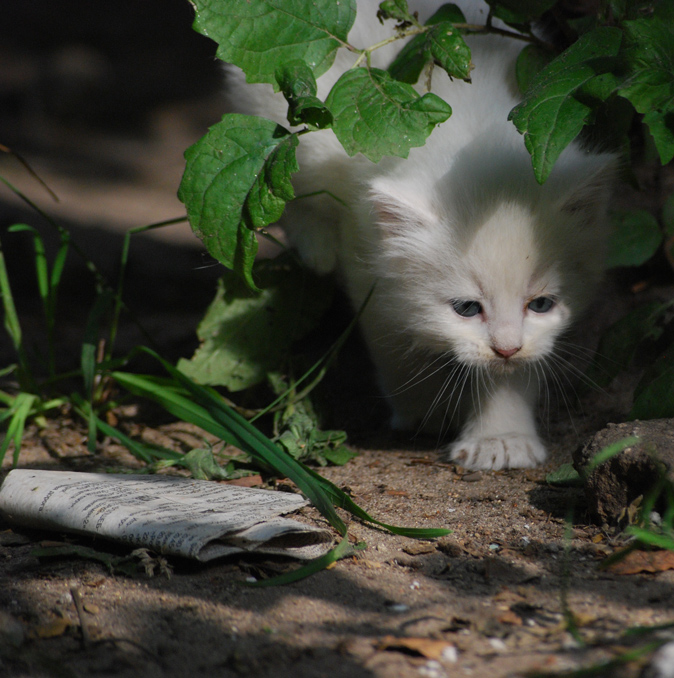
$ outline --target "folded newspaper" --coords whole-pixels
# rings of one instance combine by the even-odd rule
[[[242,487],[173,476],[83,473],[17,469],[9,473],[0,489],[0,512],[11,523],[27,527],[69,532],[111,539],[149,548],[159,553],[208,561],[219,557],[245,552],[276,554],[308,559],[323,555],[333,543],[330,531],[279,516],[306,506],[309,502],[298,494]]]

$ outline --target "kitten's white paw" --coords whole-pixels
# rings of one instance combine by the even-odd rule
[[[477,438],[471,437],[462,439],[449,446],[449,456],[451,460],[468,469],[490,469],[497,470],[505,468],[528,468],[536,466],[544,461],[547,455],[544,446],[537,437],[517,434],[506,434],[497,436]]]

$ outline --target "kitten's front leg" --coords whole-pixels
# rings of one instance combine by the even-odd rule
[[[537,434],[533,412],[535,401],[535,392],[534,385],[527,383],[520,383],[514,378],[482,392],[479,399],[479,408],[473,411],[458,440],[450,445],[448,449],[450,459],[469,469],[493,469],[533,467],[543,462],[547,456],[545,447]]]

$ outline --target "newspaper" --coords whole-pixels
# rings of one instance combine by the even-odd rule
[[[0,512],[10,522],[21,526],[102,537],[148,548],[158,553],[186,557],[203,561],[243,552],[278,554],[308,559],[323,555],[333,543],[330,531],[279,516],[306,506],[309,502],[298,494],[242,487],[179,477],[158,475],[102,474],[18,469],[10,471],[0,489]]]

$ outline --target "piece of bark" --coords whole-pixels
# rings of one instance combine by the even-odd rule
[[[598,524],[616,525],[629,506],[641,496],[647,497],[664,474],[674,481],[674,419],[661,419],[646,421],[636,421],[610,425],[596,434],[583,446],[574,452],[573,459],[574,467],[583,476],[589,460],[607,446],[634,435],[640,438],[640,443],[630,446],[593,470],[588,476],[585,483],[585,492],[591,519]]]

